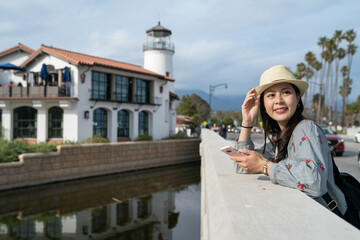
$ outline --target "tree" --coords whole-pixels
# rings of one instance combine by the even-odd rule
[[[205,121],[209,119],[210,113],[210,107],[208,103],[203,99],[199,96],[196,94],[194,93],[190,96],[192,103],[194,103],[198,114],[201,120],[201,121]]]
[[[322,49],[321,56],[322,60],[321,61],[321,66],[322,66],[320,74],[320,88],[319,93],[322,94],[323,90],[323,81],[324,79],[326,66],[324,62],[326,60],[324,59],[325,53],[324,55],[325,44],[327,40],[327,38],[325,37],[320,37],[318,43],[317,43],[321,48]],[[321,111],[322,101],[321,97],[320,100],[318,103],[317,121],[318,122],[322,122],[322,117],[323,111]]]
[[[191,97],[187,94],[182,97],[181,101],[176,107],[177,114],[187,115],[188,116],[192,116],[197,113],[196,105],[192,102]]]
[[[360,113],[360,96],[359,94],[357,101],[347,105],[346,108],[347,115],[350,117],[350,121],[348,121],[352,124],[350,125],[354,125],[355,124],[354,120],[356,115]]]
[[[346,123],[346,108],[347,96],[351,93],[351,89],[350,85],[352,84],[352,79],[350,79],[348,74],[349,74],[348,68],[347,66],[343,66],[340,71],[342,75],[343,79],[343,83],[340,87],[339,93],[342,97],[342,120],[341,118],[342,130],[344,134],[346,131],[347,124]]]
[[[176,110],[178,115],[179,114],[186,115],[191,117],[191,120],[194,125],[199,126],[203,121],[207,121],[209,117],[210,113],[210,109],[209,105],[206,101],[196,94],[192,94],[190,97],[188,94],[182,97],[181,102],[177,105]]]

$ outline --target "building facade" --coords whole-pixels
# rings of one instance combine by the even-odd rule
[[[16,75],[23,79],[23,87],[17,86],[10,87],[3,84],[0,88],[0,99],[2,134],[6,139],[25,139],[31,142],[64,141],[80,141],[96,135],[108,138],[111,142],[134,140],[140,135],[149,134],[155,139],[160,139],[175,133],[176,117],[174,101],[179,99],[174,92],[174,78],[158,72],[153,69],[107,59],[43,45],[39,49],[25,58],[22,53],[21,57],[26,59],[19,65],[27,70],[21,72],[17,70]],[[0,59],[14,59],[10,63],[18,63],[18,52],[6,50],[0,53]],[[168,51],[160,47],[151,51]],[[166,61],[159,64],[170,65]],[[165,39],[159,39],[168,41],[170,36]],[[170,63],[172,70],[172,59]]]

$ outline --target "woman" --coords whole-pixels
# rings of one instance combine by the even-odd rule
[[[290,70],[284,66],[275,66],[265,71],[260,78],[260,85],[248,92],[242,106],[242,129],[235,148],[247,155],[232,156],[231,159],[237,162],[237,173],[263,173],[269,176],[272,182],[284,186],[301,190],[324,206],[329,207],[323,198],[324,194],[328,193],[332,199],[336,201],[328,205],[334,212],[341,216],[346,212],[347,207],[343,193],[334,183],[331,152],[323,132],[313,121],[305,119],[302,114],[304,108],[301,98],[308,88],[308,84],[304,81],[296,79]],[[254,150],[254,145],[250,138],[251,133],[259,108],[261,115],[265,132],[265,143],[262,149]]]

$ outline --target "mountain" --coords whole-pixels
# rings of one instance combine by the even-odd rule
[[[231,111],[240,111],[243,100],[245,97],[245,95],[213,95],[211,99],[212,104],[211,105],[212,110]],[[190,95],[194,93],[201,97],[203,99],[209,102],[209,94],[201,90],[195,89],[176,89],[175,93],[181,98],[182,98],[182,96],[187,94]]]

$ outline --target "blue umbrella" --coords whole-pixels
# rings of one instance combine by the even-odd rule
[[[43,64],[41,69],[39,77],[40,76],[44,81],[45,79],[45,83],[48,79],[49,77],[49,75],[46,68],[46,64]]]
[[[0,65],[0,69],[13,70],[20,70],[24,71],[25,69],[25,68],[14,65],[10,63],[8,63]]]
[[[62,81],[65,82],[71,82],[70,73],[69,69],[70,68],[66,67],[64,69]]]

